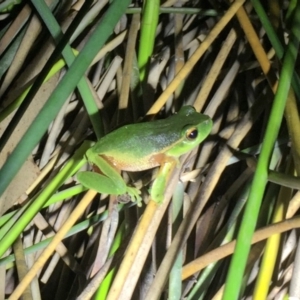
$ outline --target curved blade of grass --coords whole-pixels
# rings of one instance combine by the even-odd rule
[[[300,33],[299,29],[300,15],[300,3],[296,7],[292,31],[286,54],[285,54],[277,92],[275,96],[261,152],[252,184],[249,197],[240,229],[238,235],[236,249],[232,259],[227,277],[223,299],[228,300],[238,299],[239,293],[241,286],[246,263],[250,248],[250,238],[253,234],[261,203],[268,177],[268,165],[278,133],[283,115],[286,101],[290,87],[293,72],[298,50]]]
[[[113,31],[114,27],[126,9],[130,2],[129,0],[115,0],[111,4],[103,18],[93,33],[85,46],[61,81],[56,88],[39,114],[32,123],[23,137],[9,157],[0,171],[0,195],[2,195],[9,184],[17,173],[19,169],[43,136],[48,127],[59,111],[67,98],[72,92],[95,56],[104,44]]]

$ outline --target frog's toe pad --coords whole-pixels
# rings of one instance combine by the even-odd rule
[[[136,202],[139,207],[142,206],[142,197],[140,196],[141,192],[140,190],[134,187],[127,187],[127,192],[130,196],[131,197],[131,201]]]

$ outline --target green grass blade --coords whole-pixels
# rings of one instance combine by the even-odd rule
[[[48,127],[59,111],[67,98],[74,89],[93,59],[104,44],[113,31],[114,27],[126,9],[130,2],[129,0],[114,0],[103,17],[102,22],[98,25],[85,46],[72,65],[69,70],[58,85],[39,114],[32,123],[23,137],[9,157],[0,171],[0,195],[2,195],[5,190],[34,148],[38,143],[46,131]]]
[[[253,7],[254,7],[266,33],[276,53],[277,57],[281,60],[283,57],[284,53],[284,49],[282,44],[276,33],[274,28],[271,23],[268,16],[259,0],[252,0]],[[292,80],[292,85],[294,90],[298,97],[299,99],[300,95],[300,80],[298,75],[295,71]]]
[[[81,146],[75,153],[71,159],[67,163],[43,190],[39,196],[30,204],[28,208],[25,212],[14,224],[9,232],[5,234],[1,240],[0,247],[0,258],[12,244],[15,240],[32,220],[33,218],[40,210],[51,196],[67,178],[80,169],[85,162],[84,155],[87,149],[91,147],[91,143],[86,141]],[[0,230],[0,235],[2,235],[2,227]]]
[[[78,83],[77,87],[81,96],[83,100],[87,111],[89,115],[96,135],[99,140],[103,133],[103,132],[98,112],[98,108],[94,100],[93,95],[89,87],[87,80],[83,76]],[[59,36],[63,34],[61,30],[59,25],[53,15],[51,11],[46,4],[47,3],[37,0],[32,0],[35,7],[41,16],[43,16],[43,20],[54,39]],[[69,44],[66,45],[62,52],[62,55],[66,62],[69,68],[75,59],[75,56]],[[86,10],[82,7],[80,11],[83,16],[86,14]],[[78,23],[74,25],[77,27],[70,31],[72,32],[78,27]],[[81,20],[81,16],[77,15],[77,17]],[[89,6],[89,4],[86,5]]]
[[[266,131],[261,153],[258,160],[257,169],[255,173],[246,207],[241,226],[239,231],[234,255],[232,259],[227,277],[223,299],[228,300],[238,299],[248,256],[250,249],[251,238],[255,228],[268,177],[269,162],[272,154],[273,149],[280,127],[287,97],[290,88],[295,62],[297,57],[300,33],[300,3],[296,8],[292,30],[290,39],[284,59],[277,92],[275,96],[271,112]]]
[[[160,0],[145,0],[144,6],[141,27],[141,33],[139,46],[138,63],[140,71],[140,79],[141,81],[145,80],[146,76],[147,68],[150,60],[151,54],[152,56],[155,40],[155,35],[158,22],[159,14],[159,10]]]

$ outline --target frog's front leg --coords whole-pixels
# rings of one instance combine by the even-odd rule
[[[87,151],[86,156],[87,160],[91,163],[95,164],[101,171],[104,175],[94,172],[90,172],[88,171],[84,172],[80,172],[77,176],[80,183],[89,188],[95,190],[100,193],[116,195],[121,195],[127,193],[131,196],[132,201],[136,201],[139,206],[141,205],[140,191],[134,187],[128,187],[118,171],[112,166],[100,155],[93,152],[93,147]]]
[[[162,203],[164,199],[165,192],[167,184],[167,182],[173,170],[177,165],[178,164],[178,160],[174,159],[170,159],[161,165],[157,176],[152,185],[150,194],[152,200],[158,203]]]

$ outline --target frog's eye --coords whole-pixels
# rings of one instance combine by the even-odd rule
[[[191,141],[195,140],[197,138],[198,134],[198,129],[195,127],[193,127],[186,130],[186,138]]]

